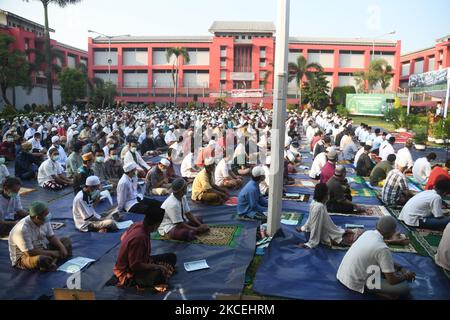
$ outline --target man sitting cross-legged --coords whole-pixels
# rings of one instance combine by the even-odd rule
[[[184,179],[180,178],[172,182],[172,189],[173,193],[169,197],[163,204],[161,208],[165,210],[164,218],[158,230],[161,236],[167,235],[170,239],[182,241],[192,241],[196,239],[196,235],[207,233],[209,229],[208,225],[203,224],[203,220],[199,217],[195,217],[191,212],[186,197],[187,187],[187,183]]]
[[[73,218],[77,229],[83,232],[101,232],[116,231],[118,228],[116,222],[120,219],[120,215],[116,213],[107,216],[103,216],[97,213],[94,207],[99,201],[99,196],[100,192],[99,189],[101,184],[100,179],[96,176],[91,176],[86,179],[85,187],[75,196],[73,203]]]
[[[46,271],[55,271],[57,262],[71,256],[72,245],[69,238],[59,238],[55,236],[50,223],[51,215],[46,204],[42,202],[33,202],[30,207],[30,215],[20,220],[12,230],[9,236],[9,249],[12,266],[22,269]]]
[[[164,217],[164,210],[157,206],[151,206],[145,213],[144,221],[136,223],[130,227],[122,237],[117,260],[113,271],[119,282],[119,286],[124,287],[152,288],[159,292],[165,292],[168,288],[168,280],[173,274],[177,258],[175,254],[169,253],[155,256],[151,256],[151,233],[158,229]]]
[[[242,190],[239,194],[237,210],[239,215],[245,217],[264,221],[267,220],[267,208],[268,204],[266,199],[261,195],[259,187],[260,183],[265,180],[265,170],[261,167],[255,167],[252,171],[252,178]]]
[[[227,201],[229,197],[226,189],[219,187],[215,184],[214,177],[215,162],[214,158],[207,158],[204,163],[205,167],[196,177],[193,183],[192,190],[192,200],[200,202],[211,205],[221,205]]]

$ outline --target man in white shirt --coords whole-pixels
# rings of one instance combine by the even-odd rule
[[[7,177],[2,185],[3,189],[0,195],[0,221],[9,220],[11,221],[21,219],[25,217],[29,214],[26,210],[24,210],[21,202],[21,198],[19,194],[21,187],[21,182],[18,178],[14,177]]]
[[[411,150],[413,146],[413,142],[410,138],[406,143],[404,148],[400,149],[397,153],[397,158],[396,163],[403,159],[404,161],[405,159],[408,164],[408,168],[407,172],[411,172],[411,170],[414,164],[410,150]]]
[[[420,158],[416,160],[413,166],[412,170],[413,176],[420,184],[425,185],[427,182],[432,170],[431,166],[430,161],[434,161],[437,157],[438,156],[434,153],[430,153],[427,157]]]
[[[319,154],[315,157],[310,169],[309,176],[310,178],[318,180],[320,177],[321,171],[327,162],[327,153],[331,151],[332,149],[331,147],[327,147],[326,152],[323,152]]]
[[[194,154],[195,153],[191,152],[183,159],[181,166],[181,173],[182,177],[188,179],[193,180],[198,175],[199,171],[195,168],[194,158]]]
[[[100,193],[99,189],[101,184],[100,179],[96,176],[91,176],[86,179],[85,185],[83,188],[75,197],[73,201],[73,206],[72,210],[74,222],[77,229],[83,232],[106,232],[119,230],[115,221],[121,218],[117,212],[109,215],[103,216],[97,213],[94,207],[98,202]]]
[[[404,221],[406,225],[417,228],[434,230],[443,231],[450,222],[450,217],[445,217],[443,213],[442,204],[442,199],[450,194],[450,180],[439,180],[436,184],[434,190],[430,190],[424,191],[416,195],[407,202],[400,213],[399,220]]]
[[[49,148],[55,148],[58,150],[59,154],[59,159],[58,161],[60,165],[64,168],[66,167],[67,155],[65,151],[60,144],[60,137],[56,135],[57,136],[53,136],[51,140],[52,142],[52,146]],[[47,152],[47,156],[49,157],[49,155]]]
[[[215,181],[217,186],[232,189],[237,189],[241,187],[243,182],[243,180],[241,177],[237,177],[230,169],[229,171],[228,162],[228,157],[225,156],[225,157],[221,159],[215,169]]]
[[[177,138],[173,132],[173,131],[175,128],[172,124],[171,126],[170,124],[169,129],[165,135],[165,137],[164,139],[167,145],[170,146],[176,142],[177,142],[178,139]]]
[[[396,140],[395,137],[390,137],[387,142],[387,143],[382,144],[380,148],[379,157],[383,160],[381,161],[386,161],[388,156],[391,154],[396,154],[394,147],[393,149],[393,144],[394,146]]]
[[[28,141],[29,139],[33,138],[33,137],[37,130],[37,126],[38,127],[36,123],[31,123],[29,128],[25,131],[24,138],[24,139]]]
[[[415,278],[415,274],[394,263],[390,250],[385,241],[393,238],[396,234],[397,221],[391,216],[381,217],[377,224],[377,230],[367,231],[352,245],[344,257],[339,267],[337,274],[338,281],[351,290],[361,293],[373,293],[389,299],[396,299],[408,296],[410,289],[407,281],[413,281]]]
[[[55,148],[51,148],[49,151],[49,159],[43,162],[39,168],[38,173],[38,184],[43,188],[53,190],[60,190],[64,188],[73,184],[73,180],[68,178],[64,174],[64,170],[58,161],[59,161],[59,151]]]
[[[56,262],[65,259],[71,255],[72,245],[69,238],[59,238],[55,236],[50,223],[51,219],[51,215],[46,204],[42,202],[33,202],[30,207],[30,215],[19,221],[11,231],[8,241],[9,245],[10,258],[12,266],[20,269],[31,270],[38,270],[46,272],[51,271],[56,271],[57,266]]]
[[[186,196],[187,188],[187,184],[185,180],[180,178],[173,182],[171,188],[173,192],[160,207],[166,211],[162,222],[158,230],[159,234],[162,236],[166,236],[173,240],[184,241],[191,241],[195,240],[197,235],[203,234],[209,232],[209,227],[203,223],[203,221],[200,217],[196,217],[191,213]]]
[[[124,159],[124,165],[127,165],[131,163],[137,164],[136,165],[139,177],[144,178],[146,177],[148,170],[150,170],[150,166],[144,161],[140,153],[137,149],[137,143],[136,139],[133,137],[127,139],[128,141],[128,150],[125,154]]]

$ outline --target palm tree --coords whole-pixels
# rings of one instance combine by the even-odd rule
[[[49,107],[52,112],[53,110],[53,95],[52,72],[52,59],[51,54],[50,35],[49,31],[48,10],[48,5],[52,3],[56,4],[60,7],[65,7],[70,4],[75,4],[82,1],[80,0],[37,0],[41,2],[44,8],[45,24],[45,45],[46,67],[47,89],[48,101]],[[29,2],[29,0],[25,0],[23,1]]]
[[[289,73],[288,80],[290,82],[296,78],[297,84],[299,85],[300,103],[300,107],[302,104],[302,92],[303,80],[306,75],[306,79],[311,79],[314,75],[314,73],[320,71],[324,71],[321,65],[317,63],[308,63],[307,60],[304,56],[300,55],[297,59],[296,63],[294,62],[289,63],[288,68]]]
[[[26,50],[26,54],[34,54],[34,60],[30,63],[31,67],[31,71],[36,72],[40,71],[42,65],[47,63],[47,54],[43,51],[35,48],[31,48]],[[65,57],[63,52],[53,46],[50,46],[50,55],[51,61],[58,60],[62,63],[64,61]],[[50,68],[58,73],[62,71],[62,69],[60,65],[52,63]]]
[[[167,51],[166,58],[168,63],[170,63],[172,56],[175,56],[175,61],[173,62],[172,69],[172,78],[174,85],[174,107],[176,107],[177,103],[178,86],[179,58],[181,56],[183,60],[183,63],[188,63],[190,62],[190,58],[187,49],[182,47],[175,47],[173,48],[169,48]]]

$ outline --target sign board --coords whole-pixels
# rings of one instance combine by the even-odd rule
[[[238,81],[254,81],[255,79],[255,73],[251,72],[232,72],[230,76],[231,80]]]
[[[347,94],[346,103],[346,107],[350,114],[355,115],[378,116],[383,116],[383,106],[387,107],[388,102],[386,101],[395,99],[395,94]]]
[[[231,97],[234,98],[262,98],[264,97],[264,93],[263,90],[259,89],[251,89],[247,90],[232,90],[231,93]]]
[[[412,92],[421,91],[446,91],[447,87],[447,82],[450,75],[449,68],[420,74],[415,74],[410,76],[409,83],[409,87]]]

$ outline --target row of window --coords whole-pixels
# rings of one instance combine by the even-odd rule
[[[425,65],[425,58],[420,58],[413,61],[414,66],[414,70],[413,74],[418,74],[426,72],[435,70],[436,66],[436,60],[435,55],[433,55],[428,57],[428,67],[426,70]],[[411,62],[407,62],[402,64],[401,76],[409,76],[411,73]],[[439,70],[443,68],[443,64],[440,60],[438,63],[438,68]],[[443,52],[441,51],[439,52],[440,58],[441,61],[443,57]]]
[[[28,32],[32,32],[36,34],[39,37],[43,36],[43,32],[39,31],[35,30],[37,29],[30,28],[26,26],[19,24],[13,23],[15,22],[8,21],[8,26],[11,27],[16,28],[21,28],[27,31]]]

